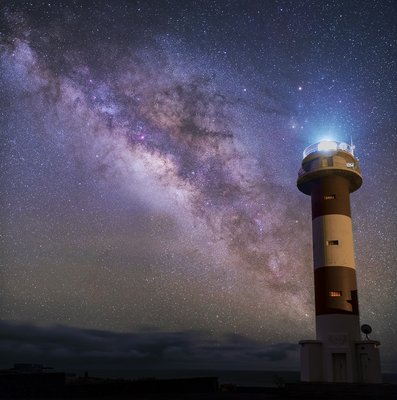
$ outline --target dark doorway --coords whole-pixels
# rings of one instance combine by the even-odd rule
[[[344,353],[333,353],[332,355],[333,369],[333,381],[336,382],[346,382],[347,380],[347,367],[346,354]]]
[[[362,354],[360,354],[360,378],[361,382],[367,382],[368,380],[368,354],[366,353]]]

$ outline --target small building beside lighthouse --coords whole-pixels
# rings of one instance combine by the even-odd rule
[[[301,360],[301,380],[305,382],[348,382],[381,383],[379,345],[378,341],[361,338],[357,287],[350,203],[350,193],[359,189],[362,184],[362,177],[358,159],[354,155],[354,146],[346,143],[331,141],[323,141],[307,147],[304,151],[302,165],[298,175],[297,187],[302,192],[311,197],[313,248],[316,324],[316,340],[300,340]]]

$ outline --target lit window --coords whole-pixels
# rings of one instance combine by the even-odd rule
[[[337,198],[336,197],[334,194],[332,195],[326,195],[324,196],[324,200],[329,200]]]
[[[337,240],[329,240],[328,242],[327,240],[327,245],[330,246],[335,246],[339,245],[339,241]]]
[[[329,291],[329,296],[332,297],[341,297],[342,295],[342,291]]]

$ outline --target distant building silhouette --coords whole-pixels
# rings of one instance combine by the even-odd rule
[[[205,377],[174,379],[158,379],[152,378],[136,380],[99,378],[95,377],[89,377],[87,370],[82,377],[67,381],[65,372],[48,372],[49,368],[39,364],[24,364],[20,363],[9,369],[0,371],[0,398],[64,398],[116,398],[138,394],[188,393],[215,393],[219,391],[218,377]]]
[[[19,363],[14,365],[14,368],[0,371],[0,395],[11,395],[15,397],[31,397],[56,395],[63,392],[65,385],[65,373],[57,372],[46,372],[52,368],[37,364]]]

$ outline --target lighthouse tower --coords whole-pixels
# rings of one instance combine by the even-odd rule
[[[379,348],[380,342],[369,340],[367,335],[365,340],[361,340],[355,263],[350,206],[350,194],[360,188],[362,180],[358,159],[354,157],[353,145],[332,141],[323,141],[307,147],[303,154],[302,167],[299,172],[297,184],[298,189],[305,194],[311,196],[315,298],[316,324],[316,340],[305,340],[300,342],[301,350],[301,380],[308,382],[354,382],[381,383]]]

